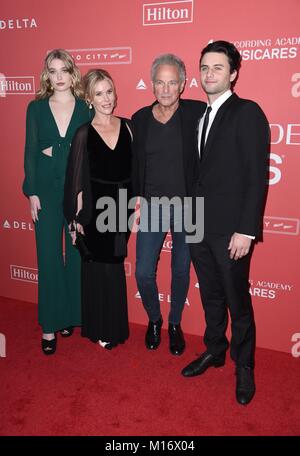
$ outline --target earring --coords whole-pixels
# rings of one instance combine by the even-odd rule
[[[89,108],[90,110],[94,108],[93,107],[92,103],[89,103]]]

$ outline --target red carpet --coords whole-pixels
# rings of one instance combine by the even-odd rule
[[[70,339],[58,338],[57,354],[47,357],[42,354],[40,347],[40,330],[36,321],[36,305],[0,298],[0,332],[6,336],[6,358],[0,358],[1,385],[0,394],[0,435],[70,435],[143,436],[152,435],[156,436],[249,435],[300,435],[300,360],[286,354],[263,349],[257,349],[256,374],[257,392],[253,401],[246,408],[236,403],[234,391],[235,387],[234,366],[229,357],[224,368],[210,370],[200,377],[185,379],[179,374],[182,368],[204,349],[197,336],[186,336],[187,348],[183,356],[176,358],[169,354],[167,332],[163,330],[161,347],[156,352],[148,352],[144,346],[144,327],[131,324],[131,335],[128,343],[111,351],[105,350],[80,337],[79,328]]]

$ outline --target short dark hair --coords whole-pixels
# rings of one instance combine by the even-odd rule
[[[235,71],[239,72],[241,65],[242,58],[241,55],[237,49],[232,43],[222,40],[218,40],[207,45],[201,52],[200,60],[199,64],[201,65],[201,61],[203,57],[206,53],[212,52],[223,53],[228,57],[230,68],[230,73],[233,73]]]

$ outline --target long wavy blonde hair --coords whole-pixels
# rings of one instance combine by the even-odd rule
[[[81,74],[78,68],[75,63],[73,58],[66,50],[62,49],[54,49],[49,53],[45,59],[44,63],[44,67],[41,74],[40,79],[40,88],[36,94],[36,99],[43,99],[49,97],[53,94],[53,89],[50,83],[49,76],[49,67],[53,59],[57,59],[62,60],[67,70],[70,74],[72,79],[72,83],[71,90],[74,96],[81,98],[83,97],[83,91],[81,79]]]

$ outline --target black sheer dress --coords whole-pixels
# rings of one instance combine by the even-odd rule
[[[65,183],[65,191],[64,210],[66,218],[69,223],[74,220],[83,225],[86,243],[93,256],[93,261],[89,262],[82,261],[82,336],[87,337],[94,342],[101,340],[109,343],[114,346],[125,341],[129,337],[126,283],[124,264],[124,260],[127,254],[127,243],[130,230],[119,232],[119,206],[121,201],[126,203],[131,196],[131,185],[130,181],[131,167],[131,133],[128,128],[129,123],[126,119],[121,119],[120,131],[117,143],[114,149],[109,148],[90,122],[78,129],[72,143]],[[101,197],[105,197],[116,203],[116,230],[103,232],[98,231],[100,218],[104,213],[108,214],[107,205],[102,205],[102,209],[97,209]],[[76,217],[77,203],[77,195],[83,191],[83,208]],[[126,223],[131,212],[126,209],[125,215]],[[103,216],[104,223],[108,224],[108,218]],[[119,189],[123,192],[121,199]]]

